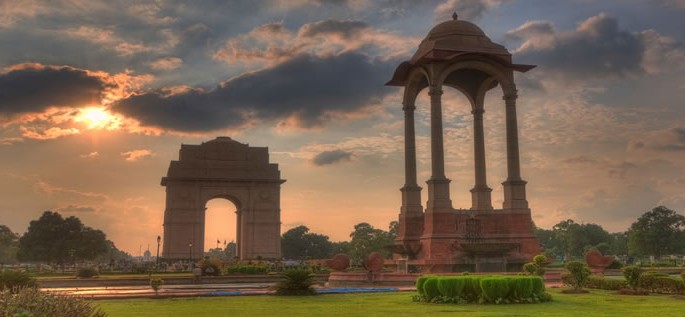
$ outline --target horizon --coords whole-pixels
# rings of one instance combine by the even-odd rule
[[[398,217],[404,180],[402,90],[384,85],[401,62],[409,59],[430,29],[457,12],[460,19],[475,23],[496,43],[504,45],[513,56],[514,63],[539,65],[528,73],[516,75],[521,168],[534,223],[547,229],[565,219],[600,225],[610,232],[623,232],[642,214],[660,205],[685,214],[685,71],[685,0],[627,0],[619,4],[588,1],[431,0],[419,3],[358,0],[334,2],[318,0],[209,2],[202,6],[169,0],[152,3],[65,1],[6,3],[0,13],[0,39],[9,46],[0,53],[0,221],[20,234],[46,210],[77,217],[87,226],[104,231],[119,249],[134,255],[161,236],[166,194],[160,182],[182,144],[199,144],[223,135],[250,146],[269,147],[270,162],[278,164],[285,183],[281,186],[281,234],[301,224],[336,241],[347,241],[354,225],[363,222],[384,230]],[[443,89],[446,170],[454,208],[469,208],[474,177],[471,109],[465,97],[455,89]],[[495,209],[501,208],[506,167],[501,89],[487,93],[484,119],[487,173]],[[228,200],[214,199],[207,203],[206,249],[235,239],[235,207]],[[417,101],[416,120],[418,179],[425,205],[427,180],[430,174],[428,98],[424,90]]]

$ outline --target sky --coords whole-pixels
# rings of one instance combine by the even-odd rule
[[[384,229],[398,216],[404,175],[402,88],[384,86],[399,63],[410,58],[429,29],[458,12],[459,18],[477,24],[495,42],[506,46],[516,63],[539,65],[528,73],[516,75],[522,177],[528,182],[527,193],[535,225],[546,229],[565,219],[599,224],[611,232],[624,231],[640,215],[658,205],[685,213],[685,6],[684,0],[425,0],[206,0],[202,1],[66,0],[0,0],[0,181],[0,223],[21,234],[46,210],[80,218],[86,225],[102,230],[119,248],[137,256],[148,247],[154,252],[155,237],[162,234],[165,193],[160,181],[182,144],[199,144],[224,135],[249,145],[269,147],[271,162],[279,164],[282,176],[281,207],[282,232],[301,224],[336,241],[347,240],[354,225],[363,221]],[[467,99],[450,88],[443,95],[446,164],[454,208],[469,208],[473,176],[472,120]],[[488,182],[493,189],[493,206],[501,208],[505,175],[504,108],[500,89],[492,89],[486,97],[485,129]],[[235,239],[235,207],[226,200],[208,201],[206,248]],[[428,100],[425,90],[417,101],[417,145],[420,183],[430,178],[430,153]]]

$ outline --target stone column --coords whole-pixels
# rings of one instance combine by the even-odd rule
[[[418,186],[417,181],[416,155],[415,132],[415,124],[414,113],[416,108],[414,104],[405,101],[403,107],[405,123],[405,185],[401,188],[402,196],[402,204],[399,217],[399,230],[397,239],[399,243],[411,248],[415,248],[419,238],[423,231],[423,208],[421,202],[421,187]]]
[[[506,116],[506,131],[507,153],[507,169],[508,175],[507,179],[503,184],[504,188],[504,201],[503,205],[504,209],[528,209],[528,204],[526,197],[525,188],[526,182],[520,178],[520,166],[516,106],[517,93],[515,92],[505,94],[503,98],[505,100]]]
[[[428,194],[427,211],[432,212],[437,210],[444,211],[451,211],[452,207],[450,198],[449,187],[450,180],[445,177],[444,158],[444,152],[443,131],[441,101],[442,91],[440,86],[431,86],[429,91],[431,106],[431,152],[432,174],[431,178],[427,181],[428,185]]]
[[[491,197],[491,189],[487,186],[486,173],[485,146],[484,140],[483,109],[483,104],[475,106],[477,107],[472,111],[474,123],[473,127],[474,131],[474,157],[475,179],[475,184],[473,189],[471,189],[472,197],[472,210],[492,210]]]

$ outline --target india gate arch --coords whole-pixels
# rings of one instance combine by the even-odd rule
[[[479,271],[496,271],[517,270],[541,250],[539,242],[533,233],[533,224],[526,196],[526,182],[521,178],[516,110],[518,94],[514,80],[514,71],[525,72],[536,66],[512,63],[512,55],[502,46],[492,42],[479,27],[469,22],[459,20],[455,12],[452,20],[438,24],[427,35],[411,59],[400,64],[387,85],[404,87],[403,100],[405,143],[405,185],[401,188],[402,200],[399,217],[398,249],[417,258],[411,261],[434,273],[458,270]],[[442,92],[448,88],[458,89],[470,102],[473,118],[474,185],[471,191],[471,207],[467,209],[454,209],[450,197],[449,180],[445,173],[442,108]],[[497,87],[501,88],[505,114],[507,177],[502,184],[504,196],[502,209],[492,207],[491,188],[487,185],[484,133],[485,94]],[[431,176],[427,181],[427,203],[424,211],[417,176],[414,112],[416,98],[424,88],[428,90],[430,101]]]
[[[164,214],[164,243],[162,256],[171,259],[201,259],[204,254],[205,216],[207,201],[217,198],[222,198],[230,201],[236,208],[236,242],[238,247],[237,254],[240,259],[273,258],[281,258],[280,239],[280,185],[286,181],[281,179],[278,165],[270,163],[267,147],[251,147],[226,137],[219,137],[213,140],[197,145],[181,145],[178,161],[171,161],[166,177],[162,178],[161,185],[166,187],[166,206]]]

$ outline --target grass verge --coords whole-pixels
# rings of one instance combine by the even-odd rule
[[[636,316],[680,316],[685,308],[685,300],[666,295],[633,296],[617,295],[611,291],[593,290],[588,294],[561,294],[559,289],[547,289],[553,296],[553,302],[538,304],[493,305],[464,305],[415,303],[410,300],[414,292],[363,294],[342,294],[307,297],[251,296],[160,299],[107,300],[93,302],[112,317],[121,316],[287,316],[345,316],[452,316],[456,313],[466,313],[462,316]]]

